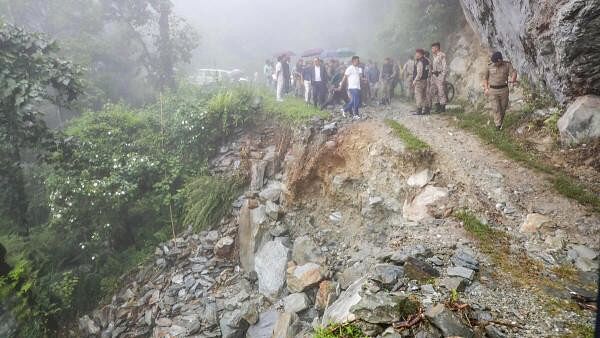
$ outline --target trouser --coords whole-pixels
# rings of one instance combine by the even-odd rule
[[[295,78],[294,81],[294,86],[295,96],[300,97],[302,97],[304,89],[303,82],[300,78]]]
[[[370,82],[371,96],[372,100],[373,98],[377,98],[378,93],[378,89],[377,82]]]
[[[391,80],[389,79],[382,79],[380,83],[381,89],[381,102],[385,104],[389,103],[391,98]]]
[[[393,98],[395,93],[395,90],[398,84],[399,80],[395,78],[391,80],[390,97],[391,98]]]
[[[305,102],[309,103],[310,101],[312,90],[311,85],[311,81],[305,80],[304,83],[304,94]]]
[[[318,82],[313,82],[312,86],[313,98],[313,104],[318,107],[322,107],[325,103],[327,98],[327,88],[326,83],[320,81]]]
[[[420,80],[416,81],[414,88],[415,96],[415,98],[417,109],[421,109],[427,107],[428,107],[427,100],[427,94],[428,82],[425,78],[425,80]]]
[[[490,96],[492,100],[493,112],[494,122],[496,127],[502,126],[506,111],[509,105],[509,90],[510,89],[507,88],[498,90],[490,89]]]
[[[411,100],[414,96],[414,90],[412,86],[412,74],[408,74],[406,80],[405,78],[404,83],[406,90],[406,94],[405,92],[406,97],[410,98]]]
[[[278,79],[277,81],[276,96],[277,100],[279,101],[283,100],[283,97],[282,97],[284,89],[284,82],[282,79]]]
[[[345,113],[346,112],[352,112],[353,115],[359,115],[359,109],[361,102],[361,90],[359,89],[349,89],[350,99],[350,100],[346,105],[344,108]]]
[[[433,104],[437,104],[438,103],[442,105],[446,105],[447,100],[444,83],[446,82],[442,76],[437,76],[433,75],[430,79],[430,98]]]

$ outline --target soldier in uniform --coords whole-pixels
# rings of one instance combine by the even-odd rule
[[[433,56],[430,81],[430,98],[435,105],[436,112],[445,112],[445,107],[447,103],[447,99],[445,91],[445,84],[447,73],[447,68],[446,55],[441,50],[439,41],[432,44],[432,52]]]
[[[414,98],[414,91],[412,85],[415,62],[412,56],[411,56],[408,61],[404,64],[402,73],[403,75],[404,81],[404,85],[406,92],[406,97],[410,99]]]
[[[505,114],[509,104],[509,84],[514,84],[517,79],[517,74],[510,62],[503,60],[503,55],[499,52],[495,52],[491,57],[491,62],[488,66],[483,83],[483,87],[485,95],[490,97],[492,101],[495,125],[498,130],[502,129]]]
[[[417,49],[415,56],[415,64],[413,72],[413,78],[412,87],[414,88],[416,104],[417,108],[416,115],[430,114],[429,113],[430,108],[427,102],[427,93],[429,77],[429,60],[425,56],[425,51],[422,49]]]

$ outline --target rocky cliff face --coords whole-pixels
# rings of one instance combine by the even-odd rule
[[[600,47],[600,1],[575,0],[461,0],[467,21],[480,36],[483,43],[494,49],[502,51],[512,62],[522,74],[526,74],[536,83],[544,83],[560,102],[564,103],[575,97],[590,94],[600,95],[600,58],[598,54]]]

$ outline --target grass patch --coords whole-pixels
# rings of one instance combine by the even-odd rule
[[[332,325],[323,328],[319,328],[315,331],[314,338],[362,338],[366,336],[361,329],[352,323],[346,323],[348,324]]]
[[[594,329],[592,325],[577,323],[578,324],[573,324],[569,326],[569,331],[570,329],[571,333],[563,335],[562,338],[593,338],[594,336]]]
[[[498,131],[492,126],[487,125],[488,119],[485,114],[461,112],[453,115],[458,118],[458,126],[474,133],[482,139],[497,148],[510,158],[521,163],[530,168],[541,172],[550,175],[550,180],[556,191],[564,196],[575,200],[582,204],[591,208],[596,212],[600,212],[600,196],[586,189],[575,179],[570,177],[559,169],[548,164],[528,150],[508,133],[504,131]],[[506,130],[517,124],[523,116],[522,114],[512,114],[507,116],[505,123]]]
[[[273,94],[265,90],[260,93],[263,100],[263,106],[262,108],[267,116],[282,120],[285,122],[291,122],[295,124],[299,124],[307,121],[315,117],[323,118],[324,119],[329,117],[330,113],[326,111],[318,109],[311,104],[306,104],[306,102],[296,97],[286,97],[283,102],[277,102]]]
[[[421,140],[409,131],[410,130],[398,122],[390,119],[385,120],[386,125],[392,129],[395,133],[406,145],[409,150],[413,151],[417,151],[428,150],[430,149],[429,145]]]
[[[186,202],[184,208],[184,224],[191,225],[196,232],[216,225],[231,209],[231,204],[237,196],[245,180],[236,176],[232,177],[216,176],[201,176],[188,183],[183,192]]]

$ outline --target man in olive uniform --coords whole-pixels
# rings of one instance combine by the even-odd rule
[[[422,49],[417,49],[415,56],[415,64],[413,74],[413,78],[412,87],[414,88],[416,105],[417,107],[416,115],[429,114],[430,109],[427,100],[427,93],[429,77],[429,60],[425,56],[425,51]]]
[[[439,41],[432,44],[432,52],[433,56],[430,83],[430,97],[435,106],[436,112],[445,112],[445,108],[447,101],[445,90],[445,84],[447,73],[447,68],[446,55],[441,50]]]
[[[484,78],[483,85],[485,95],[490,97],[492,101],[494,116],[494,121],[495,125],[498,130],[502,129],[505,114],[509,104],[509,84],[514,84],[517,79],[517,74],[511,63],[503,60],[503,55],[499,52],[494,52],[491,58],[491,63],[489,64]]]

